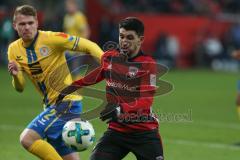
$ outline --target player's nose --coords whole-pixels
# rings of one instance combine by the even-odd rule
[[[27,23],[24,27],[25,29],[29,29],[30,27],[29,23],[28,25]]]

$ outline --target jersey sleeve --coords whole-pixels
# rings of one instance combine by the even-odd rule
[[[79,87],[80,88],[84,86],[94,85],[95,84],[103,80],[104,78],[103,74],[103,70],[102,67],[98,67],[98,68],[92,71],[87,75],[81,79],[73,82],[73,85],[75,85]]]
[[[58,47],[62,47],[64,51],[65,50],[68,50],[82,52],[86,53],[91,55],[100,61],[102,54],[103,56],[103,52],[101,49],[97,44],[89,40],[82,38],[74,36],[69,35],[64,33],[58,32],[59,33],[55,32],[51,39],[52,44],[54,44]]]
[[[92,71],[84,77],[80,79],[73,82],[73,85],[78,86],[76,87],[80,88],[84,86],[87,86],[95,84],[101,81],[105,78],[104,75],[104,67],[103,62],[104,64],[103,60],[104,54],[101,59],[101,66]]]
[[[23,74],[22,68],[19,63],[17,63],[15,57],[14,56],[13,50],[11,44],[8,49],[8,60],[9,62],[14,61],[16,62],[18,66],[19,71],[17,75],[18,76],[12,76],[12,84],[15,89],[20,92],[24,90],[25,82],[25,80]]]

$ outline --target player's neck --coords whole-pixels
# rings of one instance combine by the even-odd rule
[[[129,55],[128,56],[129,60],[130,59],[137,56],[139,54],[140,50],[141,49],[137,50],[133,53],[132,53]]]
[[[26,48],[30,46],[33,41],[34,40],[29,40],[27,41],[22,39],[22,44],[24,48]]]
[[[37,32],[34,37],[33,39],[26,40],[22,39],[22,44],[24,48],[25,48],[29,47],[33,42],[34,44],[38,35],[38,32]]]

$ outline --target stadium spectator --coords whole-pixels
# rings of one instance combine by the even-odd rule
[[[90,36],[90,31],[89,26],[87,21],[87,17],[79,9],[78,1],[76,0],[65,0],[65,5],[66,13],[64,17],[63,24],[63,29],[65,33],[76,36],[85,38],[89,38]],[[77,56],[80,55],[75,53],[75,52],[68,51],[65,53],[67,59],[70,70],[73,71],[72,74],[72,75],[74,79],[79,76],[79,72],[81,72],[76,68],[78,68],[83,60],[81,56]]]
[[[19,92],[24,91],[25,79],[22,73],[25,73],[40,93],[43,99],[44,111],[39,114],[24,130],[21,134],[20,141],[23,147],[30,152],[43,160],[79,160],[79,156],[76,152],[65,145],[61,136],[63,125],[69,120],[75,117],[79,117],[82,107],[81,101],[82,97],[79,95],[70,95],[66,97],[62,103],[57,106],[54,105],[59,91],[64,88],[65,82],[70,85],[72,81],[71,77],[67,77],[69,70],[66,64],[64,52],[66,49],[87,52],[98,58],[99,60],[103,52],[96,44],[86,39],[73,36],[63,33],[47,31],[42,31],[38,30],[38,26],[37,13],[34,7],[26,5],[16,7],[13,19],[13,26],[20,38],[9,45],[8,52],[8,58],[9,60],[8,69],[13,79],[12,83],[14,88]],[[65,112],[70,114],[66,117],[61,113]]]
[[[72,35],[85,38],[89,38],[90,34],[90,31],[86,16],[80,11],[78,5],[77,0],[66,0],[65,2],[66,12],[67,12],[65,16],[64,17],[63,26],[64,32],[69,34]]]
[[[154,53],[153,57],[160,63],[165,65],[171,68],[174,67],[175,67],[176,62],[176,58],[180,51],[179,45],[179,41],[178,40],[175,36],[169,35],[165,33],[161,33],[157,41],[155,46],[156,50]]]
[[[119,22],[119,43],[120,49],[106,51],[102,58],[102,62],[100,67],[90,73],[85,77],[76,81],[62,91],[57,100],[58,104],[67,95],[84,86],[92,85],[106,79],[106,95],[108,103],[106,107],[101,113],[100,119],[109,123],[109,127],[94,149],[91,156],[90,160],[118,160],[122,159],[131,151],[139,159],[153,160],[154,159],[163,160],[163,153],[162,144],[158,129],[158,121],[154,114],[152,113],[151,108],[153,102],[153,98],[156,87],[156,79],[157,69],[155,60],[151,57],[144,54],[141,48],[144,38],[144,25],[138,18],[130,17]],[[146,91],[149,91],[147,95],[146,97]]]
[[[6,16],[2,21],[0,24],[0,54],[1,52],[0,57],[0,65],[2,61],[3,64],[7,64],[7,47],[10,42],[15,38],[15,34],[13,28],[11,27],[12,25],[12,21],[9,15],[6,15]]]
[[[222,46],[221,42],[218,37],[211,35],[211,33],[209,34],[208,35],[204,41],[204,44],[203,44],[205,52],[205,56],[207,64],[211,64],[214,59],[220,59],[223,53],[223,44]]]

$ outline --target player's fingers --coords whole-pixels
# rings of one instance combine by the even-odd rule
[[[9,69],[13,69],[17,70],[18,69],[16,64],[9,63],[8,66]]]
[[[13,74],[11,73],[17,73],[18,70],[17,69],[15,66],[10,65],[8,68],[9,73]]]
[[[8,66],[8,71],[11,73],[13,70],[13,66],[11,65]]]
[[[8,66],[8,68],[12,68],[13,66],[13,64],[9,63]]]

